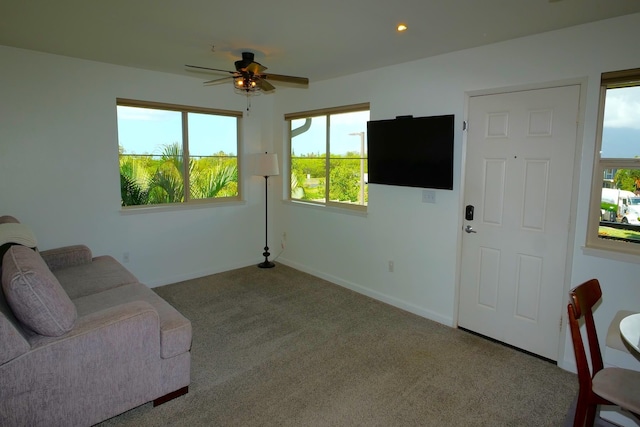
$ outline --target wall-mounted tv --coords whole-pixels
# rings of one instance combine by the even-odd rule
[[[454,115],[424,117],[401,116],[394,119],[371,121],[367,122],[368,156],[368,183],[375,184],[428,188],[453,190],[454,122]]]

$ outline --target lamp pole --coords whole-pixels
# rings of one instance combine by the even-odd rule
[[[258,267],[263,268],[272,268],[276,265],[268,259],[270,255],[268,244],[268,181],[269,175],[264,175],[265,181],[265,245],[263,254],[262,254],[265,258],[264,262],[258,264]]]
[[[364,147],[364,132],[355,132],[353,133],[349,133],[349,135],[354,136],[360,136],[360,187],[359,191],[360,203],[364,205]]]
[[[263,176],[265,181],[265,243],[263,255],[265,257],[264,262],[258,264],[258,267],[263,268],[272,268],[276,265],[267,258],[270,256],[268,244],[268,180],[269,176],[275,176],[279,174],[277,155],[266,153],[257,155],[254,175],[259,176]]]

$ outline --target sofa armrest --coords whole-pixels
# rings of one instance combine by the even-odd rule
[[[72,245],[48,250],[40,251],[40,254],[48,266],[52,271],[58,269],[91,262],[92,258],[92,252],[86,245]]]
[[[161,396],[160,324],[157,311],[148,303],[141,301],[133,301],[79,317],[73,331],[59,337],[30,336],[29,340],[32,346],[30,351],[0,366],[0,375],[2,382],[0,389],[0,425],[92,425]]]

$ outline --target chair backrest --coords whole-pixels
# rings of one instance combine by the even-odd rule
[[[569,298],[568,311],[569,323],[575,355],[580,387],[586,387],[591,390],[591,380],[596,373],[603,369],[603,362],[594,322],[592,308],[601,299],[602,293],[598,279],[591,279],[569,291]],[[586,352],[580,329],[579,319],[584,319],[591,359],[592,370],[590,371],[586,356]]]

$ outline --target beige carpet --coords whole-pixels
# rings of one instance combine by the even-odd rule
[[[279,264],[275,269],[263,270],[253,266],[153,289],[193,321],[192,380],[188,394],[156,408],[147,404],[107,421],[102,425],[153,426],[464,426],[561,426],[577,390],[577,377],[552,364],[462,331],[450,328],[403,311]]]

